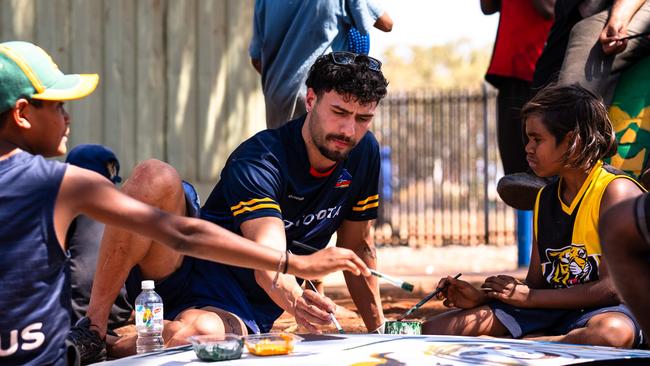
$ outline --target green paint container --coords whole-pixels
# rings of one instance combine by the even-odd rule
[[[385,334],[390,334],[413,335],[421,335],[421,323],[417,321],[386,321],[385,326]]]

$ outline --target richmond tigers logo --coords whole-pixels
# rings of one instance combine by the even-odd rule
[[[589,256],[584,245],[580,244],[573,244],[560,249],[546,249],[547,262],[542,263],[543,274],[547,282],[554,287],[568,287],[598,279],[598,262],[594,255]]]

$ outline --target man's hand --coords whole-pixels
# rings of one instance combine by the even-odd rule
[[[346,270],[357,276],[362,275],[367,277],[371,275],[366,265],[355,253],[348,249],[336,247],[329,247],[307,256],[290,255],[289,260],[289,272],[301,278],[308,279],[314,279],[321,278],[326,275],[333,272]]]
[[[496,299],[508,304],[519,307],[526,307],[529,303],[529,299],[531,291],[529,287],[525,283],[510,276],[502,275],[492,276],[487,278],[481,287],[487,290],[487,296],[491,298]]]
[[[296,322],[300,325],[305,327],[310,333],[321,333],[320,329],[314,324],[321,325],[327,325],[331,323],[331,319],[329,314],[335,312],[336,306],[332,300],[311,290],[305,290],[300,297],[296,298],[294,305],[294,315]]]
[[[487,297],[482,291],[475,288],[468,282],[456,279],[451,277],[447,277],[440,280],[437,288],[444,288],[437,297],[441,300],[444,299],[443,304],[448,307],[456,307],[466,309],[473,308],[483,304],[487,301]]]

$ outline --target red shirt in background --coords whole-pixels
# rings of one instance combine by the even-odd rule
[[[495,78],[490,77],[495,76],[517,78],[528,82],[532,81],[535,65],[543,49],[549,31],[553,22],[553,19],[546,19],[538,13],[530,0],[502,0],[501,4],[499,24],[491,62],[487,72],[486,79],[492,83]]]

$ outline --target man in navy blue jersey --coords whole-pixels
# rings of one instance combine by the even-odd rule
[[[296,254],[308,254],[291,243],[296,240],[318,249],[325,248],[333,233],[337,232],[337,246],[352,249],[371,269],[377,265],[371,227],[379,206],[378,184],[380,160],[378,144],[369,129],[378,103],[386,94],[387,82],[380,70],[381,63],[373,58],[346,52],[336,52],[320,56],[311,68],[307,81],[306,115],[292,121],[277,129],[262,131],[240,145],[229,158],[217,184],[201,211],[202,217],[260,244]],[[126,244],[139,239],[109,228],[104,237],[103,251],[107,254],[95,280],[88,315],[101,332],[105,332],[107,311],[120,286],[115,280],[124,278],[131,269],[126,284],[131,299],[139,292],[139,284],[142,279],[156,279],[156,291],[164,298],[166,322],[164,336],[167,346],[186,343],[187,336],[194,334],[268,332],[284,310],[293,315],[298,323],[314,333],[319,331],[318,325],[330,324],[329,313],[336,309],[331,299],[309,290],[303,290],[295,277],[274,271],[254,271],[232,266],[220,265],[191,257],[152,243],[148,252],[132,253]],[[375,331],[382,327],[384,320],[376,279],[345,274],[348,288],[368,330]],[[154,203],[155,199],[142,192],[145,202]],[[132,342],[122,339],[118,343],[132,347]]]

